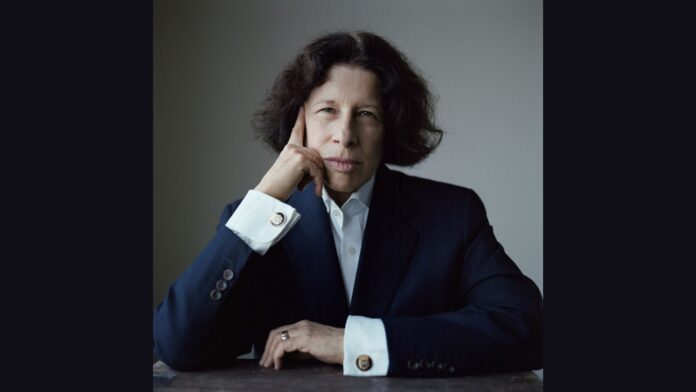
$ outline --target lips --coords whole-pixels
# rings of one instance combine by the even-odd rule
[[[325,165],[332,169],[336,171],[341,172],[347,173],[353,171],[357,166],[361,164],[359,161],[349,159],[331,158],[324,158]]]

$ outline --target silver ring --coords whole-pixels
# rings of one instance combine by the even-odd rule
[[[289,334],[287,330],[283,330],[285,331],[281,331],[281,339],[282,341],[287,340],[290,338]]]

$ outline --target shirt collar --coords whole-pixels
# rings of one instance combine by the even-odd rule
[[[349,198],[343,206],[344,208],[356,204],[364,208],[369,208],[373,191],[375,178],[375,173],[371,178],[357,190],[351,194]],[[334,205],[338,207],[336,203],[332,200],[327,191],[325,184],[322,193],[322,198],[329,213],[331,210],[331,206]]]

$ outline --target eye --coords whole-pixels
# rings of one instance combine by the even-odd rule
[[[356,113],[360,116],[366,116],[377,117],[372,112],[364,110],[363,110]]]
[[[332,114],[336,112],[335,108],[327,107],[319,110],[319,112],[322,112]]]
[[[361,119],[380,121],[378,115],[374,112],[367,110],[361,110],[356,113],[356,114],[358,118],[363,118]]]

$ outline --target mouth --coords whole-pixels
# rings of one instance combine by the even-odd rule
[[[361,162],[355,160],[349,159],[332,158],[324,158],[325,165],[333,170],[340,172],[347,173],[352,171],[359,165],[361,165]]]

